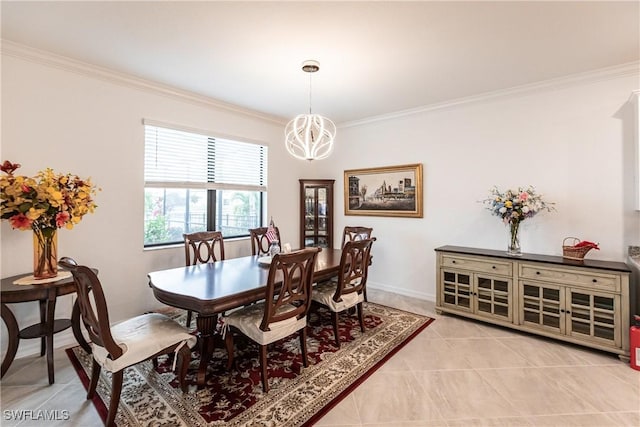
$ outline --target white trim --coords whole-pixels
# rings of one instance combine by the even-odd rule
[[[40,355],[40,339],[20,339],[18,350],[15,357],[14,362],[7,372],[10,376],[16,368],[14,365],[16,360],[24,357]],[[54,349],[73,347],[79,345],[70,329],[54,334],[53,339]]]
[[[352,121],[340,123],[339,128],[354,127],[398,118],[428,112],[448,109],[464,105],[480,103],[513,96],[530,94],[530,93],[548,90],[556,90],[580,84],[585,84],[629,76],[640,75],[640,61],[632,62],[600,69],[561,77],[494,91],[423,106],[389,113]]]
[[[383,283],[376,283],[368,280],[367,284],[367,288],[389,292],[405,296],[419,299],[429,301],[435,303],[436,301],[435,295],[429,294],[423,292],[419,292],[382,284]]]
[[[152,92],[184,101],[237,113],[284,126],[290,120],[284,118],[244,108],[195,93],[183,90],[156,82],[87,63],[24,45],[5,39],[0,39],[0,54],[9,56],[103,80],[144,91]],[[512,96],[529,94],[537,91],[554,90],[579,84],[584,84],[640,74],[640,60],[618,65],[504,89],[404,110],[336,124],[339,129],[364,125],[427,112],[448,109],[463,105],[479,103]]]
[[[192,92],[113,70],[34,48],[5,39],[0,39],[0,54],[79,74],[147,92],[151,92],[184,101],[237,113],[284,126],[288,120],[280,117],[244,108]]]

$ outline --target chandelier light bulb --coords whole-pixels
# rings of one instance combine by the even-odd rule
[[[310,73],[309,106],[309,114],[299,114],[287,124],[285,128],[285,145],[288,152],[293,156],[299,159],[306,160],[320,160],[328,157],[333,150],[333,145],[336,133],[336,125],[329,119],[317,114],[312,114],[311,109],[311,75]],[[304,61],[302,70],[308,73],[318,72],[320,64],[316,61]]]

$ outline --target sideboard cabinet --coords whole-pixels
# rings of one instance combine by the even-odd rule
[[[630,269],[625,263],[592,260],[574,261],[555,256],[530,254],[514,257],[500,251],[452,246],[437,247],[437,266],[436,313],[451,313],[618,354],[621,359],[627,360],[629,355],[629,334],[630,318],[634,312],[630,299]]]

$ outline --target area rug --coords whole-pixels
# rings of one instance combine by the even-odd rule
[[[182,393],[171,367],[171,362],[166,356],[159,358],[158,370],[154,369],[150,361],[125,370],[124,383],[116,423],[120,427],[175,426],[298,426],[312,425],[369,376],[397,351],[431,323],[434,319],[372,303],[364,303],[366,333],[362,334],[356,316],[342,313],[339,318],[341,345],[339,350],[335,345],[330,313],[322,308],[312,308],[309,318],[307,346],[310,366],[303,368],[297,334],[269,346],[268,361],[269,393],[262,392],[257,345],[239,335],[235,336],[235,366],[230,370],[226,370],[227,356],[221,342],[217,342],[213,357],[208,366],[206,387],[198,389],[195,385],[195,376],[200,356],[196,347],[192,353],[192,360],[187,378],[190,385],[187,393]],[[88,387],[92,358],[78,346],[66,350],[84,386]],[[93,401],[101,416],[105,419],[110,397],[111,375],[103,371]],[[186,316],[183,311],[173,310],[169,314],[183,325]]]

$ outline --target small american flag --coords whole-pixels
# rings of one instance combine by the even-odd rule
[[[265,235],[268,241],[271,242],[278,239],[276,232],[274,223],[272,217],[271,219]]]

